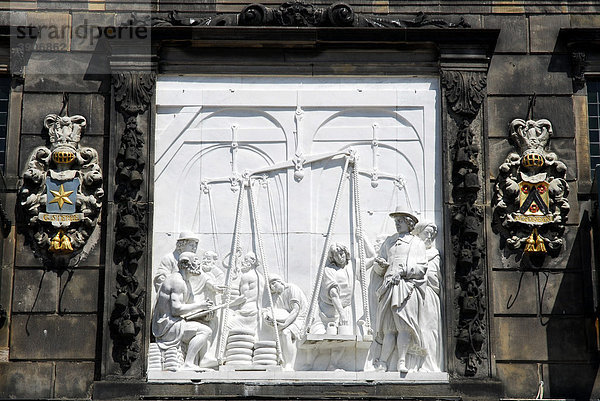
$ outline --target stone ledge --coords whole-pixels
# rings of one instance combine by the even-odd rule
[[[94,383],[93,400],[101,400],[162,399],[160,400],[181,399],[193,400],[280,399],[310,400],[337,399],[352,400],[381,399],[428,400],[426,399],[465,400],[496,401],[505,394],[499,381],[488,379],[457,380],[451,378],[448,384],[399,384],[365,383],[341,384],[326,383],[316,384],[286,383],[268,384],[226,383],[179,384],[131,382],[98,381]]]
[[[445,372],[433,372],[429,373],[411,372],[404,374],[396,372],[381,372],[319,371],[297,371],[293,372],[283,371],[259,371],[243,370],[194,372],[186,371],[174,372],[149,370],[148,375],[148,382],[175,383],[225,383],[238,382],[266,384],[290,384],[339,383],[375,383],[379,384],[388,383],[417,384],[437,384],[449,382],[449,375]]]

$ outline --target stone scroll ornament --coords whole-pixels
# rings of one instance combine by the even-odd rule
[[[401,28],[431,26],[443,28],[467,28],[471,26],[461,18],[456,24],[439,18],[430,18],[420,11],[413,19],[405,19],[385,18],[373,15],[366,15],[355,13],[347,3],[336,3],[324,8],[317,7],[311,4],[300,1],[283,2],[277,9],[257,3],[250,4],[244,7],[240,13],[220,15],[196,19],[182,16],[176,11],[169,12],[166,16],[153,18],[152,25],[156,26],[267,26],[290,27],[374,27],[378,28],[401,27]]]
[[[530,255],[557,254],[563,246],[565,226],[570,207],[567,200],[569,187],[565,179],[567,170],[565,163],[561,162],[555,154],[547,149],[553,133],[552,124],[548,119],[532,120],[515,119],[510,124],[510,140],[519,152],[511,152],[500,167],[495,187],[494,202],[494,228],[504,239],[508,249]]]
[[[96,149],[86,147],[80,147],[79,143],[86,126],[86,119],[81,116],[61,116],[49,113],[44,120],[44,125],[49,134],[50,148],[44,146],[36,148],[29,159],[18,194],[17,210],[21,223],[21,229],[37,258],[50,267],[55,268],[74,267],[86,258],[98,241],[100,234],[99,222],[104,194],[102,186],[103,178]]]

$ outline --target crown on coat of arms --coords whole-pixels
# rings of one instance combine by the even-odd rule
[[[44,121],[44,125],[48,130],[50,139],[52,154],[52,160],[58,164],[70,164],[76,158],[75,151],[78,147],[81,136],[87,124],[86,119],[82,116],[61,116],[54,114],[48,114]]]

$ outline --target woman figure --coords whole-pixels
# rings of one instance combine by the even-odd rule
[[[442,329],[441,304],[441,286],[442,280],[440,266],[441,268],[441,260],[439,251],[432,245],[437,235],[437,227],[434,223],[426,222],[422,222],[417,224],[412,234],[419,236],[425,244],[428,263],[424,300],[419,312],[419,324],[423,338],[423,346],[427,353],[419,370],[429,372],[440,372],[443,364]]]

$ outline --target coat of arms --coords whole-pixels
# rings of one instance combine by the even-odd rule
[[[38,258],[55,266],[75,266],[88,255],[95,245],[99,237],[99,220],[104,192],[102,186],[102,173],[99,164],[97,151],[91,148],[79,146],[80,139],[86,125],[86,119],[81,116],[60,116],[52,114],[45,117],[44,125],[48,130],[51,148],[41,147],[35,149],[29,160],[18,195],[18,205],[21,216],[27,225],[24,233]]]
[[[551,122],[545,119],[531,120],[514,119],[510,125],[510,139],[519,149],[521,153],[510,153],[500,168],[495,187],[494,203],[494,225],[496,230],[501,233],[510,249],[516,250],[522,248],[524,253],[535,254],[545,254],[549,252],[558,252],[563,244],[564,228],[569,210],[567,198],[569,188],[565,179],[567,168],[563,162],[559,161],[556,154],[548,151],[548,144],[553,133]]]

